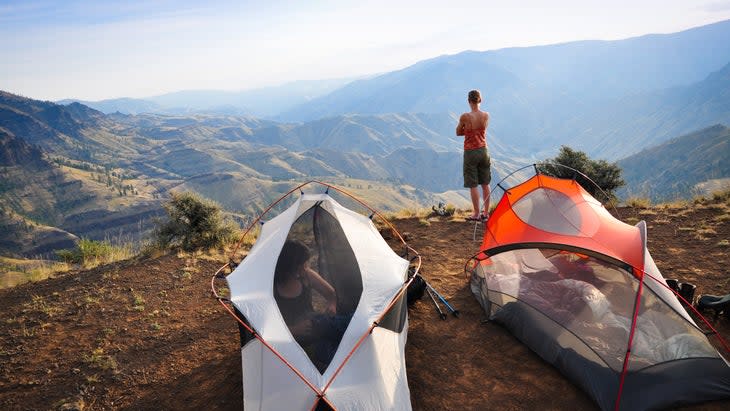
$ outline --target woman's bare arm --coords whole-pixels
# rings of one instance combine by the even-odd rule
[[[327,311],[332,314],[336,314],[336,302],[337,302],[335,290],[332,286],[315,271],[307,266],[305,271],[313,288],[321,295],[324,297],[327,302]]]
[[[467,114],[465,113],[466,114],[462,114],[457,125],[456,130],[456,135],[459,136],[463,136],[466,123],[466,118]]]

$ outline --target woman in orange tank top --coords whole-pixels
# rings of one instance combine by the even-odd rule
[[[486,141],[486,135],[489,122],[489,113],[479,110],[482,99],[479,90],[471,90],[468,95],[468,102],[472,110],[461,115],[456,130],[456,136],[464,136],[464,158],[463,167],[464,187],[469,188],[473,207],[473,214],[466,219],[471,220],[485,220],[489,214],[489,205],[491,173],[490,168],[491,164]],[[482,187],[483,209],[480,213],[480,200],[478,186]]]

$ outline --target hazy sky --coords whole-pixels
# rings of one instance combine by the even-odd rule
[[[423,59],[470,50],[487,50],[589,39],[613,40],[653,33],[670,33],[730,18],[730,0],[524,0],[520,1],[462,0],[448,8],[443,0],[390,1],[372,0],[232,1],[144,0],[114,1],[68,0],[62,1],[0,0],[0,89],[38,99],[76,98],[90,100],[120,97],[146,97],[179,90],[200,89],[241,90],[281,84],[292,81],[349,77],[401,69]]]

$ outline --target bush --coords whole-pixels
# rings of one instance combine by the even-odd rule
[[[614,191],[626,183],[621,176],[621,168],[615,163],[610,163],[605,160],[592,160],[583,152],[574,150],[566,146],[562,146],[558,155],[553,159],[548,159],[545,163],[538,165],[538,169],[541,173],[561,178],[574,178],[589,193],[598,200],[604,203],[617,200]],[[576,173],[570,169],[575,169],[586,176]]]
[[[134,254],[130,244],[119,245],[115,246],[108,241],[99,241],[82,238],[77,244],[75,249],[65,249],[56,251],[56,255],[65,263],[81,264],[83,266],[89,268],[99,264],[122,260],[130,257]]]
[[[222,218],[220,208],[216,203],[189,192],[172,193],[172,199],[164,206],[168,216],[168,220],[160,225],[155,232],[156,240],[160,246],[165,248],[174,247],[179,247],[187,251],[217,247],[222,246],[234,240],[236,229],[234,223]]]

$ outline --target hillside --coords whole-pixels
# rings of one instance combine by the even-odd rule
[[[130,239],[138,239],[147,234],[150,220],[161,213],[160,200],[154,199],[149,189],[118,170],[85,161],[72,160],[59,156],[51,160],[39,145],[32,144],[0,127],[0,218],[0,229],[4,234],[0,242],[0,255],[33,257],[44,254],[52,254],[55,250],[72,247],[79,237],[98,239],[119,239],[122,235]]]
[[[449,202],[461,206],[466,204],[465,193],[456,194],[461,185],[459,142],[445,135],[439,126],[455,121],[448,114],[438,117],[422,115],[344,116],[303,124],[282,124],[256,118],[221,115],[107,115],[75,102],[65,106],[0,92],[0,208],[14,215],[0,221],[9,234],[8,241],[0,242],[0,255],[28,256],[51,251],[48,234],[62,233],[67,237],[54,243],[68,247],[77,236],[98,240],[123,237],[139,238],[150,232],[151,220],[162,213],[161,204],[172,190],[192,190],[221,203],[229,213],[248,215],[255,213],[302,180],[322,178],[356,186],[378,186],[382,194],[374,204],[384,210],[430,206],[439,202]],[[495,159],[495,169],[508,166]],[[26,228],[44,226],[43,232]]]
[[[644,150],[639,153],[621,160],[618,164],[623,169],[623,177],[626,182],[626,188],[621,190],[620,195],[645,197],[656,201],[687,197],[701,193],[696,187],[711,180],[730,177],[730,128],[723,125],[716,125],[693,133],[673,139],[657,146]]]
[[[242,406],[241,364],[236,324],[210,295],[210,277],[227,257],[180,254],[172,254],[154,258],[142,258],[93,269],[62,274],[55,278],[0,291],[6,320],[0,323],[0,408],[7,410],[44,409],[125,410],[192,409],[240,410]],[[414,410],[569,409],[596,410],[589,398],[497,324],[482,322],[484,315],[466,284],[463,271],[465,260],[478,250],[480,240],[472,241],[474,226],[461,218],[449,219],[438,217],[425,224],[415,218],[394,220],[395,227],[412,238],[410,244],[422,254],[424,275],[461,313],[461,317],[440,321],[428,299],[417,302],[410,310],[406,365]],[[623,208],[617,211],[622,220],[634,224],[641,218],[648,222],[648,246],[663,276],[697,285],[697,293],[730,294],[728,247],[730,236],[730,204],[725,201],[693,204],[668,204],[647,209]],[[724,316],[712,322],[726,339],[730,339],[730,317]],[[695,410],[723,410],[730,407],[730,400],[685,408]]]

